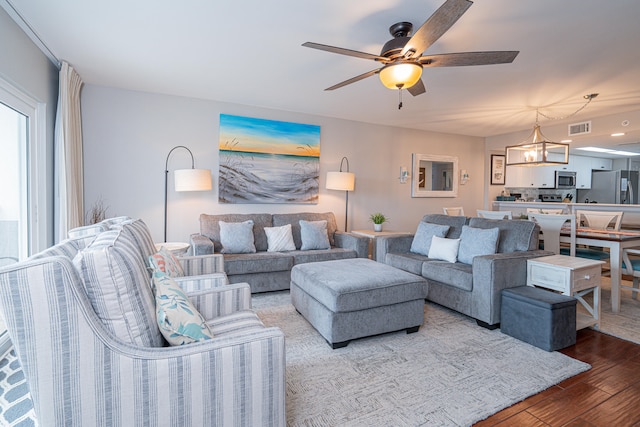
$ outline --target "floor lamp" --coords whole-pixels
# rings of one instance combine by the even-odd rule
[[[347,233],[348,207],[348,192],[354,190],[355,184],[355,174],[349,172],[349,163],[347,158],[343,157],[341,161],[339,172],[327,172],[326,183],[326,189],[333,190],[344,190],[346,195],[345,210],[345,225],[344,229]],[[343,165],[346,161],[346,171],[343,171]]]
[[[207,169],[195,169],[194,164],[194,158],[192,153],[186,146],[176,146],[170,150],[167,156],[165,164],[164,208],[164,240],[165,244],[167,240],[167,206],[168,184],[168,165],[169,159],[173,151],[179,148],[186,149],[191,157],[191,169],[180,169],[174,171],[174,188],[176,192],[189,191],[207,191],[212,189],[211,171]]]

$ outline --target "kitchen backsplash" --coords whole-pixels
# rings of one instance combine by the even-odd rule
[[[563,199],[567,198],[567,194],[571,196],[572,201],[576,200],[576,189],[566,189],[562,190],[558,189],[543,189],[521,188],[510,188],[508,192],[512,195],[516,195],[520,194],[520,199],[527,201],[538,201],[541,195],[545,194],[560,195]]]

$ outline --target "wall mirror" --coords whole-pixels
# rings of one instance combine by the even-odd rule
[[[451,156],[419,154],[414,153],[412,165],[412,197],[457,197],[458,189],[458,158]]]

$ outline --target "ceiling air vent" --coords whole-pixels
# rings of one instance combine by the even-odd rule
[[[591,133],[591,121],[587,121],[585,122],[570,124],[568,127],[568,134],[569,136],[573,136],[587,134]]]

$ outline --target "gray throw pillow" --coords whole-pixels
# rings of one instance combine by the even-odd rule
[[[472,264],[474,256],[478,256],[495,254],[497,250],[499,235],[499,228],[481,229],[464,225],[462,229],[458,254],[458,261],[467,264]]]
[[[445,237],[451,227],[447,225],[441,225],[423,222],[421,221],[419,224],[410,248],[410,252],[428,256],[433,236],[441,237]]]
[[[302,243],[301,250],[326,249],[330,249],[330,245],[327,230],[327,220],[315,221],[310,221],[300,220],[299,222],[300,226],[301,238]]]
[[[246,253],[255,253],[256,249],[254,243],[253,227],[254,223],[251,219],[246,221],[233,223],[229,222],[219,221],[220,231],[220,239],[222,246],[221,252],[229,254]]]

